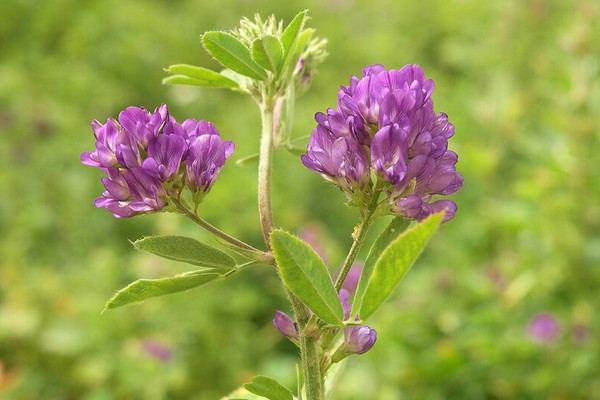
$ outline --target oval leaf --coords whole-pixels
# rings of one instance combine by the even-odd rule
[[[223,274],[217,272],[213,269],[209,268],[204,270],[193,271],[166,278],[154,279],[141,279],[134,282],[117,292],[107,303],[102,313],[108,310],[144,300],[150,298],[178,292],[188,290],[210,282],[224,276]]]
[[[252,59],[249,49],[240,41],[230,34],[224,32],[215,31],[205,33],[202,37],[202,42],[207,51],[220,63],[227,68],[251,78],[264,81],[267,77],[265,70]]]
[[[369,317],[392,293],[402,278],[410,268],[422,251],[433,234],[440,225],[445,213],[441,213],[433,214],[423,221],[409,229],[393,241],[381,254],[374,266],[373,272],[368,282],[359,312],[360,317],[364,320]]]
[[[352,311],[357,310],[362,301],[367,285],[372,274],[374,265],[384,249],[406,229],[411,221],[399,216],[394,218],[382,233],[378,237],[371,247],[363,266],[361,273],[360,278],[354,297]]]
[[[340,325],[343,318],[343,310],[327,268],[318,255],[306,242],[282,230],[274,230],[271,234],[271,244],[274,256],[277,262],[281,276],[286,286],[309,307],[312,312],[324,321],[336,325]]]
[[[192,238],[180,236],[151,236],[133,242],[133,245],[136,249],[146,251],[167,259],[184,262],[195,265],[216,268],[231,269],[235,267],[235,260],[227,254],[211,246],[202,243]]]
[[[243,385],[245,389],[252,393],[266,398],[270,400],[293,400],[293,396],[290,390],[285,387],[275,380],[265,376],[257,376],[252,379],[252,381]]]
[[[198,86],[218,87],[227,88],[237,88],[239,87],[238,83],[216,72],[205,68],[184,64],[176,64],[167,68],[166,71],[175,75],[176,76],[181,76],[186,77],[198,82],[190,84]],[[179,83],[177,82],[169,82],[167,77],[162,83]]]
[[[252,57],[259,65],[268,70],[273,72],[277,71],[278,68],[283,59],[283,50],[281,42],[274,36],[268,35],[254,41],[252,47]]]

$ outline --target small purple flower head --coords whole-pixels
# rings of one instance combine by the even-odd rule
[[[327,114],[317,113],[315,118],[318,124],[311,136],[306,155],[301,156],[305,166],[321,174],[347,192],[355,191],[357,187],[368,196],[373,188],[382,189],[387,196],[389,212],[410,219],[420,220],[434,212],[446,210],[445,222],[453,217],[456,211],[456,204],[450,200],[436,201],[435,196],[452,194],[462,187],[463,178],[456,170],[457,154],[448,149],[448,139],[454,135],[454,127],[443,112],[435,114],[431,97],[434,87],[433,81],[426,79],[422,68],[417,65],[407,65],[399,70],[386,70],[381,64],[364,68],[362,78],[352,77],[349,86],[340,88],[337,109],[328,109]],[[348,173],[347,169],[353,159],[360,160],[359,174]],[[340,137],[354,144],[342,146]],[[354,181],[346,179],[357,175],[361,178]],[[370,181],[373,174],[377,179],[377,185]]]
[[[299,340],[298,334],[296,326],[294,322],[288,315],[281,311],[276,310],[274,316],[273,323],[276,328],[285,336],[291,339]]]
[[[181,196],[181,190],[186,182],[193,192],[196,205],[204,194],[210,189],[225,161],[233,151],[233,143],[223,141],[214,125],[205,121],[187,120],[182,124],[178,124],[176,120],[168,115],[167,108],[164,104],[151,113],[140,107],[128,107],[119,114],[118,122],[109,118],[104,126],[96,121],[91,122],[96,140],[96,150],[81,154],[82,164],[99,168],[109,176],[101,179],[106,190],[95,202],[96,207],[104,207],[118,218],[127,218],[138,214],[158,211],[166,207],[171,196]]]
[[[554,341],[558,337],[560,329],[558,322],[555,317],[547,313],[541,313],[533,317],[528,326],[527,331],[530,337],[538,341],[547,343]]]
[[[370,328],[367,326],[349,326],[344,329],[344,343],[343,347],[346,353],[353,354],[363,354],[372,348],[377,338],[377,334],[375,330]]]

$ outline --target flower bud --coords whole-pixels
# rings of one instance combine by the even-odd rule
[[[349,326],[344,329],[344,343],[343,347],[346,353],[351,354],[362,354],[371,349],[375,342],[377,337],[376,331],[366,326]]]
[[[298,334],[297,330],[296,325],[292,319],[288,315],[281,311],[276,310],[274,316],[273,323],[276,328],[285,336],[291,339],[299,340]]]

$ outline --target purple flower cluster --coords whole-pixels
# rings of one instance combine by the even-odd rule
[[[446,210],[445,222],[455,216],[456,204],[450,200],[433,200],[434,195],[448,195],[456,191],[462,186],[463,178],[456,170],[457,154],[448,149],[448,140],[454,133],[454,126],[449,122],[446,114],[434,112],[431,96],[434,88],[434,81],[426,79],[422,68],[417,65],[407,65],[399,70],[386,70],[381,64],[364,68],[362,79],[352,76],[349,86],[340,88],[337,109],[328,109],[326,114],[318,112],[315,117],[318,124],[312,133],[305,155],[300,157],[304,165],[340,187],[350,197],[352,205],[363,206],[377,186],[371,181],[372,171],[388,195],[390,211],[406,218],[420,220],[435,212]]]
[[[96,140],[94,151],[81,154],[81,162],[86,165],[98,167],[109,176],[101,179],[106,191],[93,203],[98,207],[104,207],[119,219],[141,214],[161,210],[167,205],[170,197],[178,198],[185,185],[189,188],[196,206],[211,188],[226,160],[234,150],[233,142],[223,141],[214,125],[209,122],[189,119],[180,124],[168,114],[167,105],[162,105],[151,113],[140,107],[129,107],[119,113],[118,121],[109,117],[104,125],[94,119],[92,126]]]

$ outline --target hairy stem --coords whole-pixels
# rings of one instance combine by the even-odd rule
[[[260,106],[262,125],[262,132],[260,144],[260,151],[258,171],[258,203],[260,223],[265,243],[268,249],[270,249],[270,233],[273,228],[273,224],[271,202],[271,191],[270,187],[271,169],[273,149],[273,114],[274,102],[272,98],[265,95],[259,105]]]
[[[308,400],[320,400],[324,399],[324,376],[321,367],[321,356],[319,351],[318,342],[319,332],[317,326],[310,323],[311,319],[311,314],[304,304],[292,293],[288,292],[299,330],[300,347],[305,386],[305,392]]]
[[[273,228],[270,186],[274,131],[275,125],[279,126],[280,112],[275,113],[276,103],[272,97],[264,95],[259,103],[262,123],[262,133],[260,147],[258,174],[258,201],[259,215],[264,241],[270,250],[270,234]],[[324,377],[322,373],[320,364],[321,359],[318,344],[319,331],[315,325],[310,323],[311,319],[311,313],[298,297],[286,288],[294,313],[295,318],[298,324],[300,341],[301,358],[303,369],[307,398],[311,400],[324,400]]]
[[[200,217],[188,207],[179,199],[171,198],[171,200],[176,207],[180,211],[190,219],[207,231],[229,243],[236,247],[254,252],[260,253],[263,252],[242,241],[231,236],[212,225]]]

